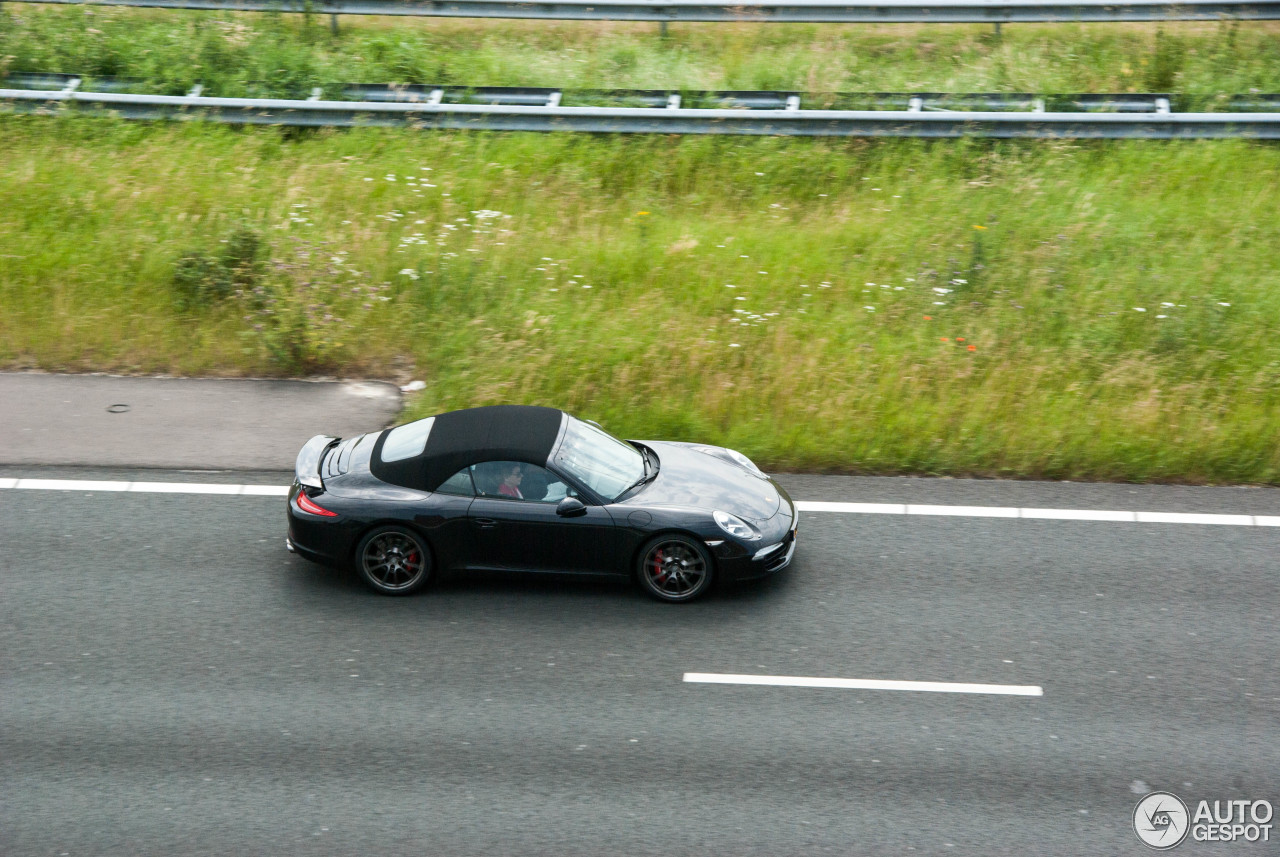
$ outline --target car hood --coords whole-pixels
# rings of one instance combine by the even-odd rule
[[[660,469],[656,478],[622,504],[643,506],[654,505],[691,507],[728,512],[755,524],[775,516],[782,499],[771,480],[753,475],[737,465],[697,450],[698,445],[657,441],[638,441],[653,450],[660,460]]]

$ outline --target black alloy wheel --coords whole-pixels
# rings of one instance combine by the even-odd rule
[[[642,548],[637,574],[644,589],[653,597],[666,602],[686,602],[698,597],[710,587],[713,577],[713,564],[707,549],[696,540],[680,534],[665,534],[654,538]]]
[[[430,579],[432,568],[431,555],[424,540],[414,532],[400,526],[385,526],[374,529],[364,536],[356,549],[355,564],[362,580],[374,591],[389,595],[405,595],[420,589]]]

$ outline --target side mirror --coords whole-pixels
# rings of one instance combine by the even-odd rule
[[[556,510],[557,515],[563,517],[577,517],[587,515],[587,507],[577,497],[567,496],[558,503]]]

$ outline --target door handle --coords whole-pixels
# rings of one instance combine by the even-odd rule
[[[497,519],[481,518],[476,518],[475,523],[481,528],[495,528],[498,523]]]

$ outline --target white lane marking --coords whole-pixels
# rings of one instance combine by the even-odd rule
[[[130,483],[123,481],[58,480],[54,479],[18,479],[15,488],[20,489],[54,490],[97,491],[127,491]]]
[[[1255,516],[1239,514],[1210,514],[1074,509],[843,502],[795,501],[798,511],[826,513],[1008,518],[1091,521],[1275,527],[1280,527],[1280,516]],[[144,482],[14,478],[0,478],[0,489],[52,490],[98,492],[171,493],[258,496],[288,496],[290,486],[183,482]]]
[[[1141,523],[1171,523],[1221,525],[1250,526],[1254,523],[1253,516],[1240,515],[1212,514],[1164,513],[1154,512],[1137,512],[1137,520]]]
[[[911,504],[875,504],[820,501],[795,501],[796,510],[807,512],[864,514],[890,514],[932,516],[983,517],[1112,522],[1161,523],[1243,526],[1280,526],[1280,516],[1256,516],[1236,514],[1207,514],[1075,509],[1029,508],[986,506],[958,506]]]
[[[822,688],[984,694],[1027,696],[1043,696],[1043,691],[1040,686],[885,680],[878,680],[785,676],[703,673],[685,673],[682,680],[687,683],[698,683]]]
[[[236,484],[181,483],[134,482],[128,488],[129,492],[146,493],[190,493],[236,495],[243,493],[244,486]]]
[[[288,496],[290,486],[229,484],[219,483],[158,482],[144,482],[0,478],[0,489],[52,490],[94,492],[167,493],[221,495]]]
[[[908,504],[906,514],[911,515],[946,516],[989,517],[1015,518],[1019,517],[1019,509],[1011,507],[944,506],[940,505],[926,505]]]
[[[1125,511],[1085,510],[1062,509],[1022,508],[1021,517],[1031,519],[1075,520],[1088,521],[1103,521],[1136,522],[1138,513]]]
[[[906,514],[907,505],[899,504],[855,503],[843,502],[808,501],[796,501],[795,506],[801,511],[840,513],[879,514]]]
[[[243,485],[242,494],[246,495],[261,496],[287,496],[290,492],[290,486]]]

